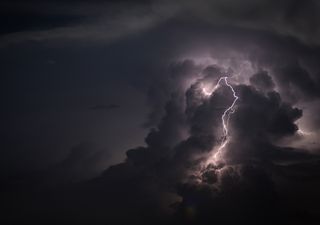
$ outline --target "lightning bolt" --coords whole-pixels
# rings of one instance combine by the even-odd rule
[[[223,136],[221,145],[219,147],[213,156],[213,159],[210,159],[211,162],[213,160],[214,163],[217,163],[219,159],[219,156],[222,150],[226,145],[228,142],[229,131],[228,128],[229,119],[231,114],[234,113],[234,107],[236,103],[239,98],[236,94],[235,90],[233,88],[229,83],[228,81],[228,77],[225,76],[220,78],[210,94],[211,96],[220,86],[221,81],[225,81],[224,82],[227,87],[229,87],[233,94],[234,99],[232,103],[224,112],[221,117],[221,119],[223,127]],[[206,94],[207,95],[208,95],[207,91]]]

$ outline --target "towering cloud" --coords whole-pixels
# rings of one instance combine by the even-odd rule
[[[288,201],[283,199],[282,189],[293,181],[286,174],[295,173],[292,166],[318,158],[301,149],[295,149],[289,146],[278,146],[279,140],[290,136],[294,137],[299,128],[295,122],[303,116],[303,111],[282,100],[281,95],[273,89],[277,86],[267,71],[258,71],[249,78],[251,84],[238,84],[232,79],[237,80],[237,75],[231,73],[229,78],[239,98],[228,121],[228,128],[229,132],[227,144],[222,150],[219,161],[213,161],[212,156],[222,143],[223,133],[221,116],[233,101],[233,94],[226,84],[220,84],[216,90],[209,96],[204,92],[204,88],[213,88],[218,81],[225,73],[225,69],[216,65],[203,66],[201,71],[192,77],[186,76],[189,81],[189,87],[185,88],[177,86],[168,97],[165,107],[165,114],[156,129],[152,129],[146,139],[147,146],[129,150],[127,154],[127,162],[111,168],[99,179],[109,181],[112,176],[118,179],[113,182],[130,182],[130,189],[134,186],[134,190],[141,188],[152,196],[154,211],[161,214],[162,207],[173,210],[173,214],[169,218],[177,223],[205,224],[213,222],[231,224],[238,222],[253,223],[260,218],[267,218],[258,222],[262,224],[268,224],[274,222],[280,223],[296,220],[290,214],[299,209],[299,205],[291,208]],[[162,201],[163,196],[170,193],[172,197],[166,198],[167,202]],[[135,199],[144,205],[144,199]],[[178,131],[186,135],[177,136]],[[289,183],[284,185],[283,180]],[[145,210],[142,205],[141,211]]]
[[[0,35],[4,75],[2,82],[4,108],[1,134],[4,138],[0,172],[2,205],[8,210],[4,218],[8,224],[235,224],[315,224],[319,222],[320,154],[319,142],[320,126],[318,115],[320,98],[319,2],[315,1],[276,0],[212,1],[207,0],[165,1],[76,1],[34,0],[28,1],[4,1],[0,11],[6,10],[2,21],[11,21],[13,25],[4,25]],[[142,126],[146,132],[143,144],[119,152],[111,147],[106,150],[91,144],[82,144],[88,139],[110,142],[130,143],[136,136],[136,130],[127,128],[128,123]],[[59,144],[65,136],[64,151],[57,153],[53,147],[51,158],[42,146],[44,132]],[[51,159],[39,168],[32,164],[44,160],[43,154]],[[117,155],[123,158],[110,164],[110,155]],[[28,171],[18,163],[30,160]],[[147,113],[138,103],[146,100]],[[50,121],[50,113],[54,113],[56,120]],[[100,137],[92,130],[100,130]],[[136,118],[145,118],[142,123]]]

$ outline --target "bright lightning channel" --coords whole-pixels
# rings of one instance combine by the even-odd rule
[[[224,112],[221,117],[223,128],[223,133],[224,133],[221,145],[219,147],[213,156],[213,162],[215,163],[219,160],[219,156],[222,150],[226,145],[228,142],[228,134],[229,136],[228,124],[230,116],[234,111],[234,107],[236,103],[239,98],[236,94],[235,90],[233,88],[229,83],[228,81],[228,77],[224,76],[219,79],[216,85],[209,94],[207,90],[204,90],[205,95],[212,95],[220,86],[220,82],[223,81],[227,87],[229,87],[233,94],[234,99],[232,103]]]

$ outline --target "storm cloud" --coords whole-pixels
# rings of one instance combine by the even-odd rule
[[[319,219],[319,187],[320,151],[318,138],[320,134],[319,111],[320,92],[319,3],[315,1],[240,1],[142,1],[38,1],[27,1],[3,1],[1,9],[4,25],[0,33],[3,66],[2,99],[4,109],[2,113],[1,194],[6,212],[3,222],[9,224],[254,224],[316,224]]]

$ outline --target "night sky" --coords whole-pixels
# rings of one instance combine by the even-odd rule
[[[5,0],[0,3],[1,118],[0,129],[0,203],[1,209],[0,224],[21,225],[55,224],[108,225],[176,225],[180,224],[267,225],[320,225],[320,1],[314,0],[93,0]]]

